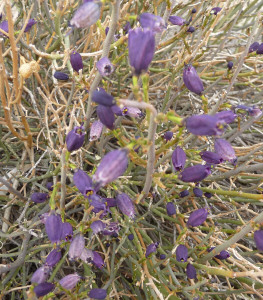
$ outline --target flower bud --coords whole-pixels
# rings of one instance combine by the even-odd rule
[[[235,120],[237,116],[233,111],[229,110],[225,111],[223,111],[219,112],[214,115],[216,117],[221,121],[222,121],[227,124],[231,123]]]
[[[97,114],[101,122],[102,123],[108,128],[111,130],[115,129],[114,128],[114,123],[115,119],[114,114],[111,108],[111,107],[104,106],[102,105],[98,105],[96,110],[97,112]]]
[[[211,10],[211,14],[217,15],[217,14],[223,9],[219,7],[215,7]]]
[[[228,61],[227,66],[227,67],[230,71],[233,67],[233,62],[232,61]]]
[[[32,26],[36,24],[38,22],[36,21],[32,18],[33,19],[29,19],[24,31],[25,32],[27,32],[31,30]]]
[[[35,203],[41,203],[45,202],[48,198],[49,194],[48,196],[48,193],[44,193],[36,192],[32,194],[31,197],[31,201],[33,201]]]
[[[186,269],[186,274],[189,279],[195,279],[197,278],[196,274],[196,270],[194,266],[192,264],[188,263]]]
[[[122,194],[118,194],[118,195],[116,198],[117,202],[117,206],[121,212],[129,217],[129,218],[134,219],[135,215],[135,210],[133,202],[127,194],[123,193]]]
[[[178,16],[170,16],[168,20],[174,25],[176,25],[180,26],[184,25],[186,21],[184,21],[186,20]]]
[[[170,202],[169,201],[166,205],[166,209],[168,216],[171,216],[176,214],[176,209],[174,203]]]
[[[157,243],[153,243],[148,246],[146,250],[146,255],[145,253],[146,258],[149,257],[150,254],[157,251],[158,245],[159,247],[159,242],[155,242]]]
[[[47,182],[46,184],[46,188],[50,191],[53,191],[53,182]]]
[[[101,300],[105,299],[107,296],[107,291],[103,289],[95,288],[91,290],[90,291],[88,295],[89,297],[94,299]]]
[[[67,222],[63,223],[62,224],[62,229],[61,240],[70,241],[72,240],[73,236],[73,229],[71,224]]]
[[[161,254],[159,258],[161,259],[159,260],[163,260],[167,257],[166,256],[165,254]]]
[[[61,254],[61,250],[58,248],[54,249],[48,254],[48,255],[45,262],[45,265],[51,268],[55,266],[60,260],[62,255]]]
[[[263,54],[263,43],[261,43],[258,47],[256,51],[257,54]]]
[[[200,189],[196,187],[194,189],[193,187],[193,192],[196,197],[202,197],[203,193],[204,192]]]
[[[59,282],[60,285],[65,289],[70,290],[74,288],[77,284],[81,278],[78,274],[74,273],[76,274],[70,274],[62,278]]]
[[[189,195],[189,191],[188,190],[184,190],[182,191],[181,191],[179,195],[181,199],[182,198],[185,197]]]
[[[173,132],[169,131],[166,131],[163,136],[163,137],[166,141],[167,142],[171,140],[173,136]]]
[[[53,76],[58,80],[67,81],[69,78],[69,76],[65,73],[57,71],[56,70]]]
[[[44,282],[39,284],[34,288],[34,292],[38,298],[46,295],[51,292],[51,291],[55,289],[55,285],[51,283],[47,282]]]
[[[153,58],[155,50],[155,40],[154,33],[149,30],[144,30],[137,28],[129,31],[128,40],[129,57],[129,61],[131,66],[134,70],[135,75],[139,76],[142,72],[147,71],[150,64]]]
[[[194,7],[191,12],[193,14],[195,14],[197,11]]]
[[[205,222],[207,218],[208,214],[208,210],[206,208],[202,208],[197,210],[196,210],[193,212],[191,214],[188,220],[187,224],[188,228],[190,226],[194,227],[199,226]]]
[[[38,283],[38,284],[42,283],[46,281],[51,271],[51,268],[47,266],[43,266],[39,268],[34,272],[34,273],[31,278],[31,282],[34,283]]]
[[[83,69],[84,66],[83,65],[82,57],[81,56],[78,52],[74,51],[73,51],[70,56],[70,62],[73,69],[77,72],[78,72]]]
[[[205,191],[204,196],[209,199],[213,196],[211,193],[207,192],[206,193]]]
[[[92,94],[92,101],[104,106],[110,107],[116,104],[116,102],[112,96],[110,94],[106,93],[106,91],[102,89],[98,90],[95,90]]]
[[[102,221],[98,220],[93,222],[92,222],[90,226],[91,230],[92,228],[93,234],[97,234],[101,232],[105,229],[106,226]]]
[[[230,162],[234,165],[236,164],[237,160],[234,149],[232,148],[231,144],[224,139],[216,139],[214,143],[215,152],[221,156],[223,160],[229,161]]]
[[[141,27],[145,29],[149,29],[153,31],[155,33],[161,33],[167,27],[163,18],[150,13],[144,13],[140,15],[139,20]]]
[[[176,260],[179,262],[186,262],[188,258],[188,251],[187,247],[183,245],[179,245],[176,249]]]
[[[192,92],[196,94],[201,95],[204,89],[203,84],[199,76],[198,75],[196,70],[192,65],[188,64],[187,66],[186,64],[183,73],[183,80],[186,87]]]
[[[178,175],[178,179],[179,179],[185,182],[199,182],[201,181],[208,176],[211,172],[210,168],[204,165],[199,164],[197,165],[186,168]]]
[[[127,150],[125,149],[121,149],[119,150],[115,150],[108,153],[103,157],[94,175],[93,176],[93,181],[97,183],[100,187],[104,186],[118,178],[118,177],[123,175],[126,170],[128,165],[128,161]]]
[[[215,258],[222,260],[226,259],[230,257],[230,255],[226,250],[222,250],[219,254],[215,255]],[[210,252],[216,247],[212,247],[207,250],[209,252]]]
[[[90,137],[89,141],[94,141],[100,138],[104,125],[98,120],[96,122],[95,120],[91,126],[90,131]]]
[[[67,150],[70,152],[72,152],[79,149],[83,146],[85,138],[85,136],[84,127],[82,126],[78,127],[76,127],[67,134],[66,140]]]
[[[70,22],[71,25],[76,27],[79,28],[85,28],[90,26],[96,23],[100,16],[100,9],[101,5],[100,1],[91,1],[87,2],[87,1],[81,5],[76,11],[73,17]]]
[[[254,240],[256,244],[256,246],[259,251],[263,251],[263,230],[258,230],[254,232]]]
[[[209,151],[203,151],[199,153],[202,159],[208,163],[213,164],[219,164],[223,162],[223,160],[221,156],[217,153]]]
[[[80,258],[82,252],[85,246],[85,242],[84,238],[82,234],[77,234],[73,239],[70,245],[68,253],[69,257],[70,260],[74,260]]]
[[[128,238],[131,242],[134,238],[134,235],[133,234],[129,234],[128,237]]]
[[[195,27],[191,26],[187,29],[187,32],[191,33],[195,32]]]
[[[255,42],[250,45],[248,53],[253,53],[251,52],[257,51],[258,47],[259,47],[259,43],[257,42]]]
[[[6,21],[5,19],[4,21],[0,23],[0,29],[1,29],[7,33],[9,32],[8,23],[7,19]],[[0,32],[0,36],[8,36],[4,34],[5,33]]]
[[[59,243],[61,239],[62,231],[62,222],[61,217],[60,215],[52,214],[46,218],[45,227],[48,237],[52,243]]]
[[[186,160],[186,155],[184,151],[181,147],[177,146],[175,150],[173,151],[172,156],[172,162],[174,167],[176,171],[180,171],[184,168]]]
[[[100,59],[96,64],[98,70],[101,76],[106,77],[104,76],[108,76],[113,73],[114,69],[114,67],[113,65],[107,57],[104,57]]]

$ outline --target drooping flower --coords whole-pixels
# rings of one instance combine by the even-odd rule
[[[62,222],[61,217],[60,215],[52,214],[46,218],[45,227],[48,237],[52,243],[59,243],[61,239],[62,229]]]
[[[91,261],[97,268],[102,269],[104,267],[105,263],[101,256],[100,255],[100,254],[95,251],[92,251],[93,257]]]
[[[102,131],[102,130],[104,126],[101,121],[97,120],[98,121],[94,121],[91,126],[90,131],[90,136],[89,141],[94,141],[100,138]]]
[[[150,244],[146,249],[146,255],[145,253],[146,258],[149,257],[150,254],[156,252],[159,245],[159,242],[157,242]]]
[[[166,141],[166,142],[171,140],[173,136],[173,132],[169,131],[166,131],[163,136],[163,137]]]
[[[111,130],[115,129],[114,128],[114,123],[115,119],[114,114],[111,108],[103,105],[98,105],[96,110],[100,121],[108,128]]]
[[[178,16],[170,16],[168,20],[174,25],[176,25],[180,26],[184,25],[186,21],[184,21],[186,20]]]
[[[118,194],[116,198],[117,204],[117,206],[121,212],[129,217],[129,218],[134,219],[135,215],[135,211],[134,204],[130,197],[127,194],[123,193],[122,194]]]
[[[218,118],[221,121],[225,122],[227,124],[231,123],[235,120],[237,116],[234,112],[230,110],[225,110],[227,111],[222,111],[215,114],[214,116]]]
[[[141,27],[145,29],[149,29],[153,31],[155,33],[161,33],[165,28],[166,30],[166,25],[164,20],[162,17],[149,13],[144,13],[140,15],[139,20]]]
[[[72,152],[79,149],[83,146],[85,138],[85,136],[84,127],[82,126],[77,127],[77,126],[67,134],[66,140],[67,150],[70,152]]]
[[[150,64],[153,58],[155,50],[155,40],[154,33],[150,30],[144,30],[137,28],[129,31],[128,39],[129,57],[129,61],[131,66],[134,70],[135,75],[139,76],[143,72],[147,71]]]
[[[183,245],[179,245],[176,249],[176,260],[179,262],[186,262],[188,258],[188,251],[187,247]]]
[[[102,57],[96,64],[96,65],[101,76],[108,76],[113,73],[114,69],[114,67],[112,63],[111,62],[108,57]]]
[[[27,32],[31,30],[32,26],[36,24],[38,22],[32,18],[33,19],[29,19],[24,31],[25,32]]]
[[[189,226],[194,227],[199,226],[205,222],[207,218],[208,214],[208,210],[205,208],[200,208],[202,209],[198,209],[191,213],[191,214],[188,220],[187,224],[188,228]]]
[[[204,165],[198,164],[197,165],[186,168],[178,175],[178,179],[179,179],[185,182],[199,182],[201,181],[208,176],[211,172],[210,168]]]
[[[235,152],[230,143],[224,139],[216,139],[214,143],[215,152],[220,156],[222,157],[222,159],[230,162],[234,165],[235,165],[237,161],[237,156],[236,158]]]
[[[223,9],[219,7],[215,7],[211,10],[211,14],[217,15],[217,14]]]
[[[68,253],[69,257],[70,260],[74,260],[80,258],[81,254],[84,249],[85,245],[85,241],[83,235],[81,234],[77,234],[73,239],[70,245]]]
[[[261,229],[262,230],[258,230],[254,232],[254,240],[256,244],[256,246],[259,251],[263,251],[263,230]]]
[[[230,71],[232,69],[234,64],[233,63],[232,61],[228,61],[227,66],[227,67]]]
[[[73,273],[75,274],[70,274],[62,278],[59,282],[60,285],[65,289],[70,290],[74,288],[77,284],[81,278],[77,273]]]
[[[168,202],[166,205],[166,210],[168,215],[171,216],[176,214],[176,210],[175,206],[173,202]]]
[[[196,269],[195,268],[192,264],[188,263],[186,269],[186,274],[189,279],[196,279],[197,277],[196,273]]]
[[[101,90],[95,90],[92,94],[92,101],[104,106],[110,107],[116,104],[116,102],[114,98],[103,89],[99,89]]]
[[[137,118],[142,117],[143,114],[142,113],[140,109],[135,107],[125,107],[124,109],[123,107],[122,114],[125,115],[126,115],[130,117]]]
[[[101,2],[99,1],[85,1],[76,11],[73,17],[70,22],[71,25],[76,27],[79,28],[86,28],[96,23],[100,16],[100,12]]]
[[[255,42],[251,44],[249,48],[249,51],[247,52],[251,53],[255,51],[257,51],[258,47],[259,47],[259,43],[257,42]]]
[[[172,155],[172,162],[174,167],[176,171],[180,171],[184,168],[186,160],[186,155],[184,151],[181,147],[177,146],[173,152]]]
[[[105,299],[107,296],[107,291],[103,289],[95,288],[91,290],[90,291],[88,295],[89,297],[94,299],[101,300]]]
[[[215,258],[222,260],[224,260],[230,257],[230,255],[228,251],[224,250],[222,250],[219,254],[215,255]],[[211,247],[206,251],[210,252],[216,247]]]
[[[62,223],[62,229],[61,240],[70,241],[72,240],[73,236],[73,230],[72,226],[69,222],[66,222]]]
[[[89,198],[91,199],[90,205],[94,207],[92,211],[92,212],[96,213],[100,213],[98,212],[103,211],[103,213],[99,216],[101,217],[105,216],[109,210],[106,203],[105,204],[105,200],[100,198],[98,195],[93,195]]]
[[[81,253],[80,258],[80,259],[86,263],[90,263],[93,259],[94,255],[93,256],[93,251],[86,248],[85,247]]]
[[[48,193],[44,193],[36,192],[32,194],[31,197],[31,201],[33,201],[35,203],[41,203],[45,202],[48,198],[49,197]]]
[[[108,235],[112,236],[117,237],[119,233],[120,227],[118,223],[119,222],[111,222],[106,224],[106,228],[102,231],[103,235]]]
[[[45,262],[45,265],[51,268],[55,266],[60,260],[62,255],[61,254],[61,250],[58,248],[54,249],[48,254],[48,255]]]
[[[38,298],[46,295],[49,293],[53,290],[54,290],[55,286],[54,284],[48,282],[44,282],[39,284],[34,288],[34,292]]]
[[[121,108],[117,105],[113,105],[112,107],[111,105],[111,109],[115,115],[119,116],[123,116],[123,113]]]
[[[74,173],[73,177],[73,181],[75,185],[81,193],[85,196],[90,196],[92,193],[93,195],[93,189],[92,185],[93,185],[91,177],[85,172],[83,170],[79,169]]]
[[[43,266],[39,268],[38,268],[34,273],[31,278],[31,282],[34,283],[38,283],[38,284],[42,283],[46,281],[51,271],[51,268],[48,266]]]
[[[204,89],[203,84],[199,76],[198,75],[196,70],[192,65],[188,64],[189,65],[185,65],[183,73],[183,80],[186,87],[192,92],[196,94],[201,95]]]
[[[0,23],[0,29],[1,29],[7,33],[9,32],[8,22],[9,21],[5,20],[4,21]],[[4,33],[0,32],[0,36],[6,36]]]
[[[77,72],[78,72],[83,69],[84,66],[83,65],[82,57],[81,56],[78,52],[74,51],[70,54],[70,62],[73,69]]]
[[[58,80],[67,81],[69,79],[69,75],[68,75],[65,73],[57,71],[56,70],[53,76]]]
[[[202,197],[203,193],[204,192],[200,189],[196,187],[194,189],[193,187],[193,192],[196,197]]]
[[[91,230],[92,228],[93,234],[97,234],[101,232],[105,229],[106,225],[101,220],[97,220],[97,221],[92,222],[90,226]]]
[[[223,160],[221,156],[217,153],[209,151],[203,151],[199,153],[202,159],[208,163],[213,164],[219,164],[223,162]]]

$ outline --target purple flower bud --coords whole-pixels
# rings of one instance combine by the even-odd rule
[[[174,25],[176,25],[180,26],[184,25],[186,21],[184,21],[186,20],[178,16],[170,16],[168,20]]]
[[[163,138],[167,141],[166,142],[171,140],[173,136],[173,132],[169,131],[166,131],[164,135],[163,134]]]
[[[202,197],[203,193],[204,192],[200,189],[196,187],[194,189],[193,187],[193,192],[196,197]]]
[[[183,73],[183,79],[184,83],[187,88],[187,89],[196,94],[201,95],[204,89],[203,84],[199,76],[198,75],[196,70],[192,65],[188,64],[187,66],[186,64]]]
[[[197,12],[197,11],[194,7],[191,12],[193,14]]]
[[[211,193],[207,192],[206,193],[205,191],[204,196],[209,199],[213,196]]]
[[[208,151],[203,151],[199,153],[202,159],[208,163],[213,164],[219,164],[223,162],[223,161],[222,157],[218,154],[214,152]]]
[[[116,222],[111,222],[106,224],[106,228],[103,231],[103,235],[105,235],[118,236],[118,235],[120,228],[119,224]]]
[[[150,64],[153,58],[155,50],[155,40],[154,33],[149,30],[144,30],[137,28],[129,31],[128,39],[129,57],[129,61],[131,66],[134,70],[135,75],[139,76],[142,72],[147,71]]]
[[[176,260],[179,262],[186,262],[188,258],[188,251],[187,247],[183,245],[179,245],[176,249]]]
[[[128,238],[131,242],[134,238],[134,235],[133,234],[129,234],[128,237]]]
[[[70,274],[66,276],[59,281],[59,284],[65,289],[70,290],[74,288],[77,284],[81,278],[78,274],[74,273],[76,274]]]
[[[215,258],[222,260],[226,259],[231,256],[230,255],[226,250],[222,250],[219,254],[215,255]],[[210,252],[216,247],[212,247],[207,250],[209,252]]]
[[[173,151],[172,156],[172,162],[174,167],[176,171],[180,171],[184,168],[186,160],[186,155],[184,151],[181,147],[177,146],[175,150]]]
[[[229,110],[225,111],[223,111],[219,112],[214,115],[216,117],[221,121],[225,122],[227,124],[231,123],[235,120],[237,116],[233,111]]]
[[[100,1],[91,1],[87,2],[87,1],[81,5],[76,11],[73,17],[70,22],[71,25],[76,27],[79,28],[85,28],[90,26],[96,23],[100,16],[100,9],[101,5]]]
[[[118,177],[123,175],[126,170],[128,165],[128,161],[127,150],[125,149],[121,149],[119,150],[115,150],[108,153],[103,157],[94,175],[93,176],[93,181],[97,183],[100,187],[104,186],[118,178]]]
[[[223,9],[219,7],[215,7],[211,10],[211,14],[217,15],[217,14]]]
[[[115,115],[119,116],[123,116],[123,114],[122,110],[119,106],[115,105],[111,106],[111,109]]]
[[[223,159],[230,162],[234,165],[236,164],[237,160],[234,149],[232,148],[231,144],[224,139],[216,139],[214,143],[215,152],[219,154],[222,158]]]
[[[249,48],[249,51],[247,52],[251,53],[255,51],[257,51],[258,47],[259,47],[259,43],[257,42],[255,42],[251,44]]]
[[[92,185],[93,185],[91,177],[85,172],[83,170],[79,169],[74,173],[73,177],[73,181],[76,186],[81,193],[85,196],[89,196],[93,194],[93,189]]]
[[[97,268],[101,269],[103,268],[105,264],[104,261],[100,255],[100,254],[95,251],[92,251],[93,256],[92,261],[92,262]]]
[[[123,193],[122,194],[118,194],[116,198],[117,202],[117,206],[121,212],[129,217],[129,218],[134,219],[135,215],[135,210],[133,201],[130,198],[127,194]]]
[[[141,27],[145,29],[149,29],[153,31],[155,33],[161,33],[167,27],[163,18],[150,13],[144,13],[140,15],[139,20]]]
[[[97,103],[101,105],[109,107],[115,105],[116,102],[112,96],[101,89],[102,90],[95,90],[92,94],[92,101]]]
[[[58,248],[54,249],[48,254],[48,255],[45,262],[45,265],[51,268],[55,266],[60,260],[62,255],[61,254],[61,250]]]
[[[159,260],[163,260],[167,257],[166,256],[165,254],[161,254],[159,258],[161,259]]]
[[[62,224],[62,229],[61,240],[70,241],[72,240],[73,236],[73,229],[71,224],[67,222],[63,223]]]
[[[67,81],[69,78],[69,76],[65,73],[57,71],[56,70],[53,76],[58,80]]]
[[[54,290],[55,286],[54,284],[48,282],[44,282],[39,284],[34,288],[34,292],[38,298],[46,295],[49,293],[53,290]]]
[[[195,279],[197,278],[196,271],[195,267],[189,263],[188,262],[186,269],[186,274],[189,279]]]
[[[98,105],[96,110],[97,112],[97,114],[101,122],[102,123],[108,128],[111,130],[115,129],[114,128],[114,120],[115,122],[114,114],[111,108],[111,107],[104,106],[102,105]]]
[[[159,247],[159,242],[155,242],[157,243],[153,243],[148,246],[146,250],[146,255],[145,253],[146,258],[149,257],[150,254],[157,251],[158,245]]]
[[[96,234],[97,234],[101,232],[105,229],[106,226],[102,221],[98,220],[96,221],[94,221],[90,226],[90,227],[95,235]]]
[[[84,127],[82,126],[78,127],[76,127],[68,133],[66,138],[67,150],[70,152],[72,152],[79,149],[83,146],[85,138],[85,136]]]
[[[205,114],[201,114],[203,115],[193,115],[189,117],[185,120],[185,122],[187,130],[193,134],[202,136],[206,136],[219,135],[223,134],[225,127],[224,128],[225,122],[221,120],[216,116],[213,116]]]
[[[131,26],[130,22],[127,21],[124,27],[123,26],[123,30],[124,34],[127,34],[131,28]]]
[[[95,122],[91,125],[90,132],[90,136],[89,141],[94,141],[100,138],[102,131],[102,130],[104,126],[98,119],[97,121],[93,121]]]
[[[82,70],[84,66],[83,65],[82,57],[81,56],[78,52],[74,51],[73,51],[70,56],[70,62],[73,69],[77,72],[79,72],[79,70]]]
[[[24,31],[25,32],[27,32],[31,30],[32,26],[36,24],[38,22],[33,19],[29,19]]]
[[[48,193],[44,193],[36,192],[32,194],[31,197],[31,201],[33,201],[35,203],[41,203],[45,202],[48,198],[49,194],[48,196]]]
[[[1,29],[7,33],[9,32],[8,23],[8,21],[6,20],[0,23],[0,29]],[[8,36],[4,34],[5,33],[0,32],[0,36]]]
[[[207,218],[208,214],[208,210],[206,208],[202,208],[197,210],[196,210],[193,212],[191,214],[188,220],[187,224],[188,228],[190,226],[194,227],[199,226],[205,222]]]
[[[70,260],[74,260],[78,258],[80,258],[82,252],[85,246],[85,242],[84,238],[82,234],[77,234],[73,239],[70,245],[68,253],[69,257]]]
[[[96,64],[96,65],[101,76],[108,76],[113,73],[114,69],[114,67],[113,65],[107,57],[104,57],[100,59]]]
[[[59,215],[52,214],[46,218],[45,227],[48,237],[52,243],[59,243],[61,239],[62,231],[62,223],[61,216]]]
[[[263,54],[263,43],[261,43],[258,47],[256,51],[257,54]]]
[[[50,191],[53,191],[53,182],[47,182],[46,184],[46,188]]]
[[[195,32],[195,27],[191,26],[187,29],[187,32],[191,33]]]
[[[232,69],[234,64],[233,63],[232,61],[228,61],[227,66],[227,67],[230,71]]]
[[[263,251],[263,230],[258,230],[254,232],[254,240],[256,244],[256,246],[259,251]]]
[[[189,195],[189,191],[188,190],[184,190],[182,191],[181,191],[179,195],[181,199],[182,198],[185,197]]]
[[[34,273],[31,278],[31,282],[34,283],[38,283],[38,284],[42,283],[46,281],[51,271],[51,268],[47,266],[43,266],[39,268],[34,272]]]
[[[170,202],[169,201],[166,205],[166,210],[168,215],[171,216],[176,214],[176,209],[174,203]]]
[[[90,291],[88,295],[89,297],[94,299],[101,300],[105,299],[107,296],[107,291],[103,289],[95,288],[91,290]]]
[[[208,176],[211,172],[210,168],[204,165],[199,164],[197,165],[186,168],[178,175],[178,179],[179,179],[185,182],[199,182],[201,181]]]

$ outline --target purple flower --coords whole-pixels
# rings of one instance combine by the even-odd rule
[[[32,26],[36,24],[38,22],[33,19],[29,19],[24,31],[25,32],[27,32],[31,30]]]
[[[211,10],[211,14],[217,15],[217,14],[223,9],[219,7],[215,7]]]
[[[119,106],[115,105],[111,106],[111,109],[115,115],[119,116],[123,116],[123,114],[122,110]]]
[[[38,298],[46,295],[49,293],[53,290],[54,290],[55,286],[54,284],[48,282],[44,282],[39,284],[34,288],[34,292]]]
[[[35,203],[41,203],[45,202],[48,198],[49,197],[48,193],[44,193],[36,192],[32,194],[31,197],[31,201],[33,201]]]
[[[98,220],[93,222],[92,222],[90,226],[90,227],[95,235],[96,234],[97,234],[101,232],[105,229],[106,226],[102,221]]]
[[[213,196],[211,193],[207,192],[206,193],[205,191],[204,196],[209,199]]]
[[[163,260],[167,257],[166,256],[165,254],[161,254],[159,258],[161,259],[159,260]]]
[[[6,20],[0,23],[0,29],[1,29],[7,33],[9,32],[8,23],[8,21]],[[0,36],[8,36],[4,34],[5,33],[0,32]]]
[[[82,170],[78,169],[74,174],[73,177],[73,181],[76,186],[81,193],[85,196],[89,196],[93,194],[94,191],[92,185],[93,185],[91,177]]]
[[[237,116],[233,111],[229,110],[225,111],[223,111],[219,112],[214,115],[216,117],[221,121],[225,122],[227,124],[231,123],[235,120]]]
[[[171,216],[176,214],[176,209],[174,203],[170,202],[169,201],[166,205],[166,210],[168,215]]]
[[[77,284],[81,278],[77,273],[73,274],[70,274],[62,278],[59,282],[60,285],[65,289],[70,290],[74,288]]]
[[[191,12],[193,14],[195,14],[197,11],[194,7]]]
[[[122,194],[118,194],[116,198],[117,202],[117,206],[121,212],[129,217],[129,218],[134,219],[135,215],[135,210],[133,201],[130,198],[127,194],[123,193]]]
[[[260,117],[258,116],[262,115],[262,112],[259,108],[255,107],[252,107],[249,112],[248,112],[250,116],[256,117]]]
[[[46,183],[46,187],[49,191],[53,191],[53,185],[54,187],[53,182],[48,182]]]
[[[93,201],[91,201],[90,205],[94,207],[92,211],[92,212],[96,213],[100,213],[98,212],[103,211],[103,214],[102,212],[101,217],[105,216],[108,211],[107,205],[106,205],[105,201],[96,195],[93,195],[89,198]]]
[[[138,118],[142,116],[143,115],[140,109],[135,107],[126,107],[122,110],[122,114],[125,115],[130,116],[128,117]]]
[[[249,48],[249,52],[248,50],[249,53],[256,51],[257,51],[258,47],[259,47],[259,43],[257,42],[255,42],[251,44]]]
[[[74,26],[78,28],[85,28],[90,26],[96,23],[100,16],[100,9],[101,5],[100,1],[85,1],[76,11],[73,17],[70,22],[71,25]]]
[[[67,81],[69,78],[69,76],[65,73],[57,71],[56,70],[53,76],[58,80]]]
[[[256,246],[259,251],[263,251],[263,230],[258,230],[254,232],[254,240],[256,244]]]
[[[215,258],[222,260],[226,259],[230,257],[230,255],[226,250],[222,250],[219,254],[215,255]],[[209,252],[210,252],[216,247],[212,247],[207,250]]]
[[[129,234],[128,237],[128,238],[131,242],[134,238],[134,235],[133,234]]]
[[[127,21],[124,27],[123,26],[123,30],[124,34],[127,34],[131,28],[131,26],[130,22]]]
[[[232,148],[231,144],[224,139],[216,139],[214,143],[215,152],[225,160],[230,162],[234,165],[236,164],[237,160],[234,149]]]
[[[106,228],[103,231],[103,235],[118,236],[118,235],[120,228],[119,224],[116,222],[111,222],[106,224]]]
[[[186,20],[178,16],[170,16],[168,20],[174,25],[176,25],[180,26],[184,25],[186,21],[184,21]]]
[[[213,164],[219,164],[223,162],[223,160],[221,156],[217,153],[209,151],[203,151],[199,153],[202,159],[208,163]]]
[[[94,175],[93,176],[93,181],[97,183],[100,187],[104,186],[113,181],[119,177],[123,175],[127,168],[128,164],[128,158],[127,153],[129,152],[125,149],[121,149],[119,150],[115,150],[108,153],[103,157]]]
[[[171,140],[173,136],[173,132],[169,131],[166,131],[164,135],[163,134],[163,138],[167,141],[166,142]]]
[[[105,90],[99,89],[101,90],[95,90],[92,94],[92,101],[97,103],[101,105],[109,107],[115,105],[116,102],[112,96],[104,91]]]
[[[161,33],[165,28],[166,30],[166,25],[164,20],[162,17],[149,13],[144,13],[140,15],[139,20],[141,27],[145,29],[149,29],[153,31],[155,33]]]
[[[227,66],[227,67],[230,71],[232,69],[234,64],[233,63],[232,61],[228,61]]]
[[[80,259],[86,263],[91,262],[93,260],[94,254],[93,256],[93,251],[88,249],[84,248],[82,252],[81,251]]]
[[[263,43],[261,43],[258,47],[256,51],[257,54],[263,54]]]
[[[181,199],[182,198],[185,197],[189,195],[189,191],[188,190],[184,190],[182,191],[181,191],[179,195]]]
[[[184,151],[181,147],[177,146],[175,150],[173,151],[172,156],[172,162],[174,167],[176,171],[180,171],[184,168],[186,160],[186,155]]]
[[[195,27],[191,26],[187,29],[187,32],[191,33],[195,32]]]
[[[113,73],[114,69],[114,67],[110,61],[107,57],[104,57],[100,59],[96,64],[96,65],[101,76],[108,76]]]
[[[183,80],[186,87],[192,92],[196,94],[201,95],[204,89],[203,84],[199,76],[198,75],[196,70],[192,65],[188,64],[187,66],[186,64],[183,73]]]
[[[61,250],[58,248],[54,249],[48,254],[48,255],[45,262],[45,265],[51,268],[55,266],[60,260],[62,255],[61,254]]]
[[[190,226],[194,227],[199,226],[205,222],[207,218],[208,214],[208,210],[206,208],[202,208],[197,210],[196,210],[193,212],[191,214],[188,220],[187,224],[188,228]]]
[[[203,136],[222,135],[224,131],[225,127],[224,128],[225,122],[216,116],[206,115],[208,114],[203,114],[201,115],[193,115],[189,117],[185,120],[185,122],[187,130],[193,134]]]
[[[34,283],[38,283],[38,284],[42,283],[46,281],[51,271],[51,268],[48,266],[43,266],[39,268],[38,268],[34,273],[31,278],[31,282]]]
[[[78,72],[83,69],[84,66],[83,65],[82,57],[81,56],[78,52],[74,51],[73,51],[70,56],[70,62],[73,69],[77,72]]]
[[[60,215],[52,214],[46,218],[45,227],[48,237],[52,243],[59,243],[61,239],[62,229],[62,222],[61,217]]]
[[[159,247],[159,242],[155,242],[157,243],[153,243],[148,246],[146,250],[146,255],[145,253],[146,258],[149,257],[150,254],[157,251],[158,245]]]
[[[101,122],[102,123],[108,128],[111,130],[115,129],[114,128],[114,120],[115,122],[114,114],[111,108],[103,105],[98,105],[96,110],[97,112],[97,114]]]
[[[176,249],[176,260],[179,262],[186,262],[188,258],[188,251],[187,247],[183,245],[179,245]]]
[[[100,138],[102,131],[102,130],[104,126],[101,121],[97,120],[98,121],[94,121],[91,126],[90,131],[90,136],[89,141],[94,141]]]
[[[179,179],[185,182],[199,182],[201,181],[208,176],[211,172],[210,168],[204,165],[199,164],[197,165],[186,168],[178,175],[178,179]]]
[[[107,296],[107,291],[103,289],[95,288],[91,290],[90,291],[88,295],[89,297],[94,299],[101,300],[105,299]]]
[[[93,256],[92,261],[92,262],[97,268],[101,269],[103,268],[105,264],[104,261],[100,255],[100,254],[95,251],[92,251]]]
[[[204,192],[200,189],[196,187],[194,189],[193,187],[193,192],[196,197],[202,197],[203,193]]]
[[[196,279],[197,275],[196,277],[196,270],[194,266],[192,264],[188,263],[186,269],[186,274],[189,279]]]
[[[70,152],[72,152],[79,149],[83,146],[85,138],[84,126],[77,127],[77,125],[75,128],[68,133],[66,138],[67,150]]]
[[[147,70],[153,58],[155,50],[155,40],[154,33],[149,30],[144,30],[138,28],[129,31],[128,39],[129,57],[129,61],[131,66],[134,70],[135,75],[139,76],[143,72]]]
[[[80,258],[81,254],[84,249],[85,245],[85,241],[83,235],[81,234],[77,234],[73,239],[70,245],[68,253],[69,257],[70,260],[74,260],[78,258]]]
[[[72,240],[73,236],[73,229],[71,224],[67,222],[63,223],[62,224],[62,229],[61,240],[70,241]]]

